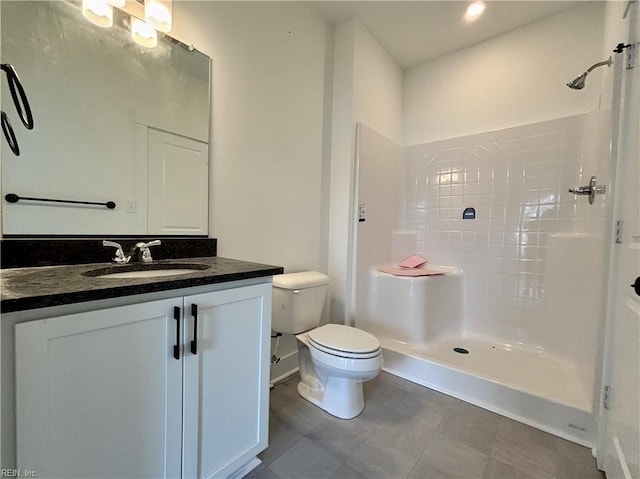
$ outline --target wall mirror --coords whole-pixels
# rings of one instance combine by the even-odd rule
[[[113,27],[103,28],[92,24],[82,15],[80,2],[54,1],[1,2],[1,63],[13,65],[21,80],[33,111],[34,129],[24,128],[12,103],[6,75],[2,79],[2,107],[13,127],[21,153],[17,157],[2,138],[2,232],[6,235],[207,235],[208,208],[211,60],[203,54],[159,32],[157,47],[147,49],[133,41],[130,30],[131,17],[115,8]],[[57,199],[116,204],[112,210],[105,206],[25,200],[8,202],[7,194],[30,198]]]

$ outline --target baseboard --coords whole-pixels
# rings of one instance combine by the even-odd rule
[[[233,473],[230,475],[228,479],[239,479],[244,477],[250,472],[257,467],[263,462],[255,456],[250,461],[246,463]]]

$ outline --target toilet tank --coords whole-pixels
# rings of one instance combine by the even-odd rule
[[[273,276],[272,329],[274,331],[286,334],[297,334],[317,327],[320,322],[329,282],[328,276],[319,272],[309,271],[305,272],[281,274]]]

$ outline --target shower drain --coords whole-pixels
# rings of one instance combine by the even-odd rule
[[[469,352],[467,349],[459,347],[455,347],[454,349],[453,347],[453,351],[460,354],[469,354]]]

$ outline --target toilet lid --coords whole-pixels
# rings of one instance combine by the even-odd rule
[[[328,324],[312,330],[308,333],[308,337],[315,347],[329,353],[344,357],[363,358],[369,358],[378,354],[380,349],[380,344],[376,337],[364,331],[352,327],[335,324]]]

